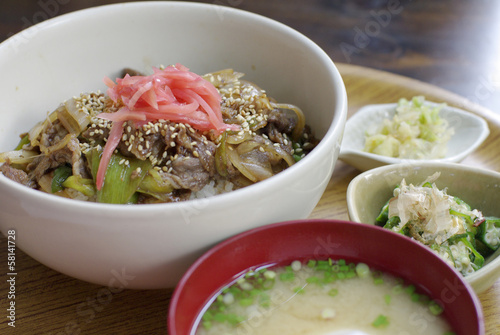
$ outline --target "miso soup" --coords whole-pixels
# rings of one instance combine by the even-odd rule
[[[312,261],[305,263],[294,261],[290,266],[266,268],[250,271],[233,283],[222,290],[205,310],[193,335],[224,335],[228,334],[243,335],[253,334],[264,335],[292,335],[296,334],[319,335],[375,335],[380,334],[403,335],[423,334],[428,335],[453,335],[452,329],[442,315],[443,309],[439,304],[420,292],[415,286],[388,274],[372,269],[364,263],[351,263],[344,260],[334,261],[330,260]]]

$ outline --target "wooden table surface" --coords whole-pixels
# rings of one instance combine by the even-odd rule
[[[498,141],[500,120],[500,2],[495,0],[469,1],[465,0],[421,1],[373,0],[369,1],[327,0],[217,0],[200,2],[214,3],[240,8],[267,16],[289,25],[309,37],[324,49],[339,66],[350,96],[355,96],[349,106],[351,114],[365,99],[369,102],[381,98],[375,93],[366,96],[361,89],[385,78],[388,91],[394,83],[402,84],[409,94],[415,86],[415,92],[425,92],[480,114],[486,118],[495,135],[473,156],[463,163],[500,170],[500,164],[493,141]],[[17,249],[16,258],[18,274],[16,282],[16,328],[7,326],[6,313],[8,288],[6,238],[0,237],[0,311],[0,334],[166,334],[166,316],[171,290],[157,290],[143,291],[125,290],[112,293],[106,288],[73,279],[49,269]],[[52,17],[83,8],[122,1],[82,0],[1,0],[0,5],[0,41],[33,24]],[[348,182],[359,172],[339,161],[327,191],[311,217],[346,219],[345,192]],[[493,287],[479,295],[483,305],[488,335],[500,335],[500,280]],[[435,85],[431,86],[376,71],[368,71],[358,66],[388,71]]]

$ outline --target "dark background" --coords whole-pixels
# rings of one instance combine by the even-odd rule
[[[305,34],[323,48],[335,62],[347,63],[380,69],[425,81],[463,96],[500,114],[500,0],[445,0],[441,1],[427,0],[402,1],[398,0],[307,0],[213,0],[197,2],[213,3],[242,9],[264,15],[286,24]],[[29,26],[55,16],[89,7],[127,1],[119,0],[108,1],[100,0],[1,0],[0,5],[0,41]]]

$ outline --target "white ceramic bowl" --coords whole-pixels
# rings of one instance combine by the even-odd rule
[[[500,173],[455,163],[423,162],[417,165],[411,164],[395,164],[381,167],[362,173],[354,178],[350,183],[347,190],[347,201],[349,217],[352,221],[375,225],[375,220],[386,201],[392,197],[394,188],[404,178],[409,183],[417,184],[422,182],[428,177],[436,172],[442,172],[436,183],[437,187],[441,189],[446,187],[448,194],[459,197],[473,208],[481,210],[483,215],[500,217]],[[487,258],[484,266],[476,272],[465,277],[477,293],[481,293],[491,286],[500,276],[500,248],[495,253]]]
[[[339,158],[349,164],[361,171],[365,171],[377,167],[389,164],[395,164],[405,162],[420,162],[423,160],[412,160],[389,157],[367,152],[364,151],[366,132],[371,126],[381,124],[384,119],[392,119],[395,113],[397,103],[389,104],[375,104],[364,106],[347,120],[344,137]],[[434,159],[434,161],[447,162],[460,162],[464,159],[482,144],[489,134],[489,129],[485,120],[476,115],[458,108],[449,106],[444,106],[440,112],[440,116],[448,122],[449,126],[454,129],[454,133],[447,145],[447,151],[446,156],[440,159]],[[425,102],[429,105],[437,105],[437,103]]]
[[[228,7],[183,2],[142,2],[113,5],[89,9],[54,18],[32,27],[0,44],[0,90],[3,94],[0,103],[0,152],[11,150],[17,143],[19,134],[28,130],[64,100],[85,91],[105,90],[103,76],[114,78],[124,66],[147,72],[152,66],[180,63],[201,74],[226,68],[233,68],[246,74],[246,78],[257,83],[276,99],[299,105],[305,111],[307,122],[322,141],[307,157],[284,172],[270,179],[243,189],[209,199],[167,204],[130,206],[89,203],[69,200],[29,189],[0,175],[0,224],[3,235],[10,229],[16,229],[16,245],[26,253],[47,266],[73,277],[103,285],[122,285],[128,288],[154,288],[173,287],[193,261],[215,243],[242,231],[274,222],[307,217],[316,205],[329,181],[337,159],[347,111],[346,92],[341,77],[332,61],[324,51],[309,39],[289,27],[264,17]]]

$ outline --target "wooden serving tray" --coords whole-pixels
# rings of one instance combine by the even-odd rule
[[[490,129],[490,135],[482,145],[461,163],[465,164],[500,171],[500,115],[471,102],[462,97],[432,85],[402,76],[363,67],[344,64],[336,64],[342,76],[347,90],[348,102],[348,118],[361,107],[368,104],[387,103],[397,102],[400,97],[410,98],[417,95],[424,95],[428,101],[445,102],[449,105],[464,109],[482,117],[486,120]],[[346,191],[349,183],[360,171],[338,160],[333,176],[321,200],[311,215],[311,218],[324,218],[348,220],[346,197]],[[479,295],[483,308],[485,319],[487,335],[500,335],[500,278],[491,288]]]
[[[172,290],[127,290],[112,292],[107,288],[74,279],[52,270],[34,260],[18,249],[16,253],[16,319],[15,328],[8,326],[6,318],[6,298],[9,291],[5,278],[7,272],[6,237],[0,236],[0,246],[2,253],[0,271],[4,279],[0,280],[1,307],[3,320],[0,324],[0,334],[128,334],[167,334],[166,317]],[[431,85],[385,72],[344,64],[337,64],[347,89],[349,108],[348,117],[365,104],[396,102],[401,97],[411,98],[416,95],[424,95],[428,100],[447,103],[474,113],[486,119],[490,128],[490,136],[480,148],[462,163],[500,171],[500,159],[497,154],[500,143],[500,116],[480,106],[472,104],[461,97]],[[334,174],[322,198],[310,217],[347,220],[346,190],[349,183],[360,172],[339,160],[335,168]],[[500,335],[500,281],[479,296],[483,306],[487,335]]]

